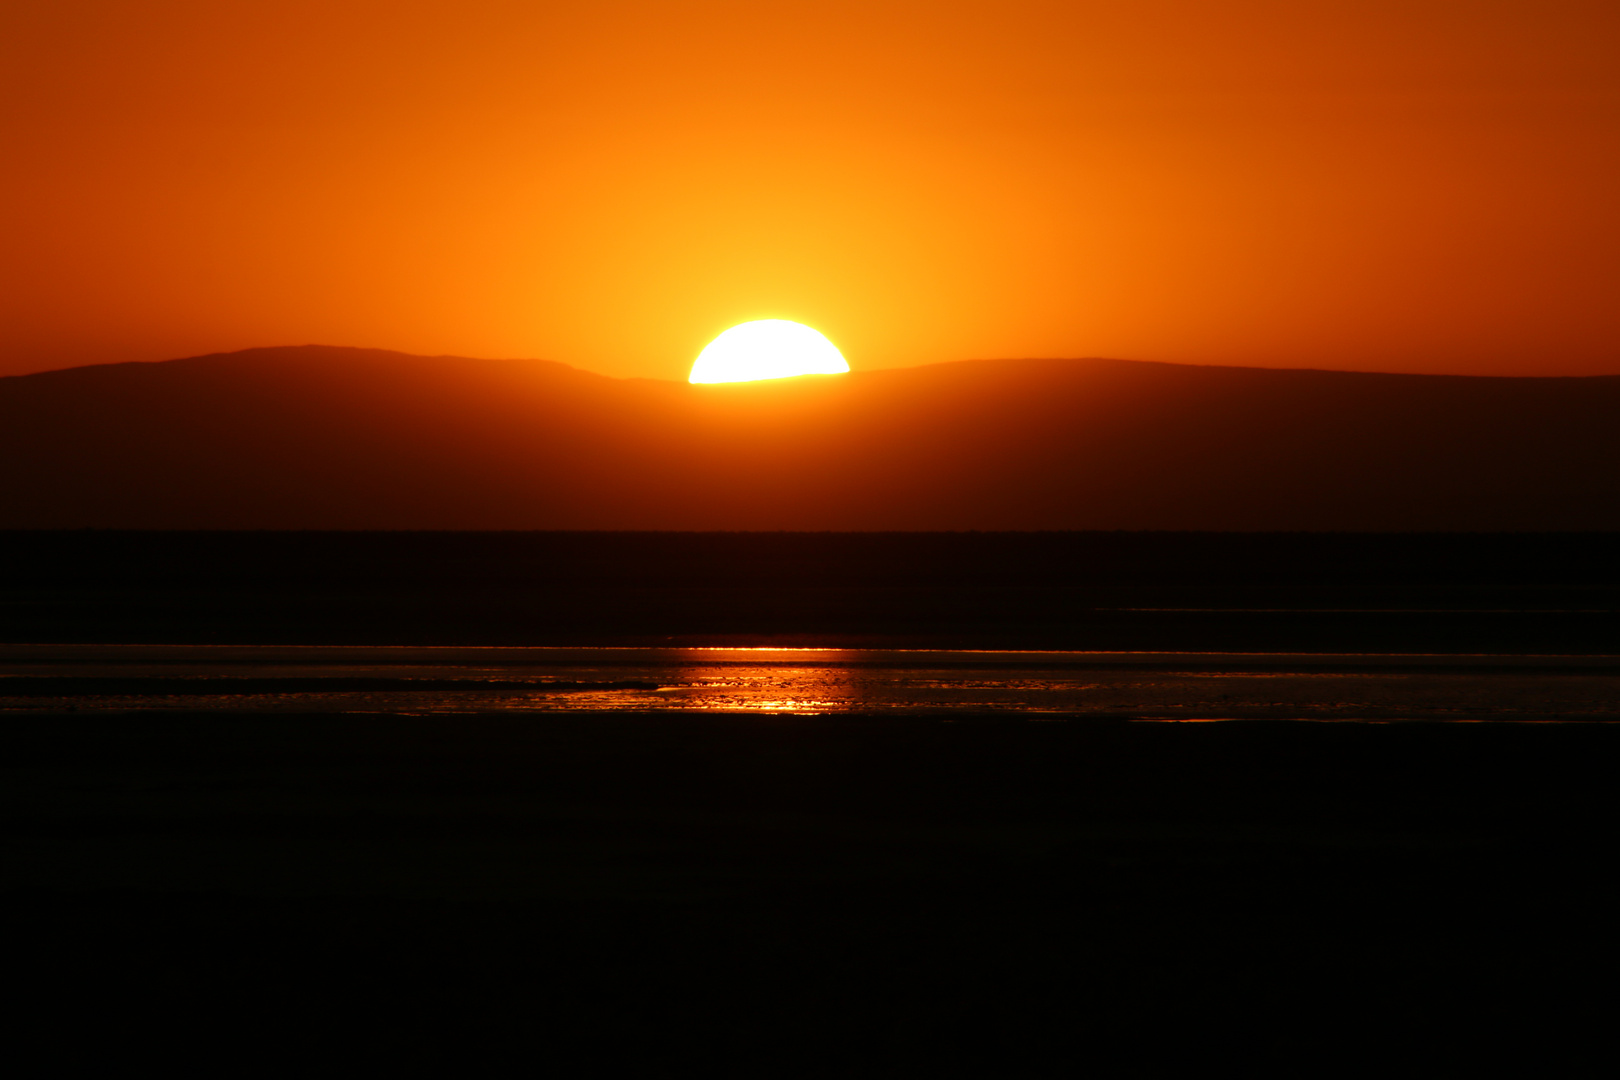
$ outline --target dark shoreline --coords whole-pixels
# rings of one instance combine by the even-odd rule
[[[0,532],[0,642],[316,645],[683,645],[1240,651],[1620,654],[1620,533],[851,533],[17,532]]]

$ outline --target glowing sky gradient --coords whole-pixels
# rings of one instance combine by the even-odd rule
[[[1462,373],[1620,373],[1620,200],[1620,6],[1600,2],[1443,0],[1043,2],[526,2],[413,0],[15,0],[0,11],[0,203],[6,251],[0,283],[0,374],[306,341],[391,348],[417,353],[550,358],[611,375],[683,379],[697,352],[727,326],[764,317],[798,320],[827,333],[858,370],[980,357],[1106,356],[1165,361]]]

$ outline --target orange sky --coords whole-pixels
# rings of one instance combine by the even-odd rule
[[[306,341],[467,355],[551,358],[608,374],[679,378],[718,330],[753,317],[795,318],[825,331],[859,369],[982,357],[1081,356],[1398,371],[1565,374],[1620,373],[1620,4],[1558,0],[1331,0],[1067,2],[499,2],[495,0],[10,0],[0,11],[0,191],[5,257],[0,263],[0,374]]]

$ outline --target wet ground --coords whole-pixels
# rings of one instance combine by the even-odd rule
[[[479,712],[693,711],[950,715],[954,712],[1168,720],[1264,719],[1338,721],[1602,721],[1620,719],[1620,657],[1539,655],[1114,653],[1064,651],[723,648],[549,648],[37,646],[0,646],[0,712],[164,710],[435,714]]]

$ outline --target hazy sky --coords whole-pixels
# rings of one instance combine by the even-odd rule
[[[483,356],[551,358],[609,374],[679,378],[712,335],[746,318],[794,318],[823,330],[859,369],[978,357],[1079,356],[1423,372],[1620,374],[1620,3],[1564,0],[1134,0],[1126,2],[500,2],[496,0],[10,0],[0,11],[1,373],[307,342]]]

